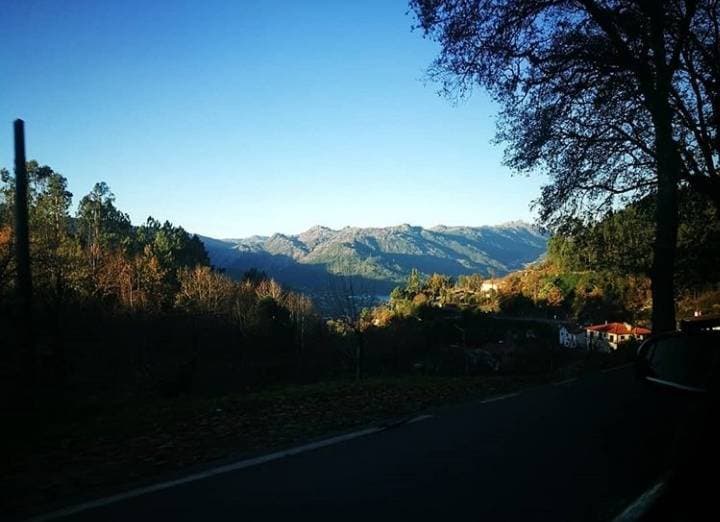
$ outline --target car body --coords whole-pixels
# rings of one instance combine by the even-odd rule
[[[649,385],[659,392],[673,394],[673,414],[668,407],[668,422],[676,422],[676,438],[672,449],[671,467],[667,475],[665,493],[657,504],[643,520],[708,520],[707,513],[714,513],[713,518],[717,516],[715,475],[720,464],[720,350],[720,318],[703,318],[681,322],[680,330],[653,336],[644,342],[638,349],[636,363],[636,375],[640,381]]]

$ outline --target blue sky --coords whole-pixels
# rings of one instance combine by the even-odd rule
[[[11,121],[19,116],[26,120],[28,156],[63,172],[77,201],[98,181],[105,180],[117,196],[117,205],[139,223],[149,215],[181,225],[191,231],[223,238],[278,232],[297,233],[319,223],[327,226],[446,225],[481,225],[534,217],[528,205],[538,195],[542,178],[513,177],[501,164],[502,148],[491,144],[497,109],[480,90],[456,107],[436,94],[437,86],[424,81],[425,70],[438,49],[411,29],[413,19],[404,0],[329,1],[106,0],[2,0],[0,61],[0,166],[12,166]]]

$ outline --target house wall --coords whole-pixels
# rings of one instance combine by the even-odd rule
[[[617,348],[617,345],[610,340],[608,334],[604,332],[600,332],[589,330],[587,330],[587,345],[588,349],[593,349],[597,351],[609,352]]]
[[[576,346],[578,347],[587,348],[586,334],[583,332],[574,335],[575,339]]]
[[[564,327],[561,327],[559,331],[559,341],[560,345],[569,348],[577,348],[577,341],[574,335],[568,330]]]
[[[574,333],[563,326],[559,330],[559,344],[563,347],[575,349],[587,349],[586,332]]]
[[[600,347],[605,346],[613,350],[617,349],[620,343],[634,339],[642,340],[646,337],[644,335],[624,334],[620,334],[601,332],[590,330],[586,330],[587,339],[586,343],[589,349],[592,345],[597,348]]]

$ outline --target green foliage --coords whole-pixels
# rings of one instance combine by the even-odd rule
[[[161,226],[160,222],[149,216],[146,223],[135,229],[131,250],[136,252],[143,251],[157,259],[162,270],[168,274],[168,283],[173,287],[177,288],[177,279],[175,275],[178,269],[209,265],[209,259],[202,242],[196,235],[190,235],[181,227],[176,227],[166,220]]]
[[[118,210],[114,205],[115,197],[106,182],[100,182],[95,184],[91,192],[81,199],[78,207],[77,218],[79,236],[84,245],[90,246],[96,249],[107,248],[118,248],[123,241],[129,238],[131,229],[131,223],[128,215]]]
[[[314,314],[310,301],[302,296],[288,292],[261,272],[250,272],[242,282],[233,281],[210,268],[208,256],[201,239],[166,221],[162,223],[151,217],[138,227],[133,227],[128,216],[115,206],[115,197],[107,183],[99,182],[80,201],[75,220],[68,215],[73,196],[67,189],[67,179],[47,166],[28,162],[32,270],[39,304],[96,306],[109,312],[131,311],[136,312],[169,313],[176,311],[196,315],[213,316],[237,325],[245,331],[267,336],[277,331],[288,331]],[[14,178],[3,169],[0,191],[0,291],[13,286],[9,274],[12,267],[12,211],[14,203]]]
[[[612,273],[624,276],[649,276],[652,259],[652,244],[654,240],[654,204],[652,199],[644,199],[621,210],[609,213],[597,222],[585,224],[576,221],[564,227],[549,240],[547,259],[561,271],[570,273],[587,271]],[[690,290],[699,289],[720,281],[720,266],[714,261],[720,257],[720,219],[715,208],[706,196],[686,191],[680,194],[680,220],[675,281],[680,293]]]

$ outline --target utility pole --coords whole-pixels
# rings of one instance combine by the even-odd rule
[[[15,177],[15,246],[17,265],[17,288],[19,305],[18,338],[26,373],[27,384],[32,391],[35,385],[36,369],[36,361],[32,330],[32,280],[30,264],[29,239],[28,196],[28,179],[26,163],[24,123],[20,118],[14,121]]]

